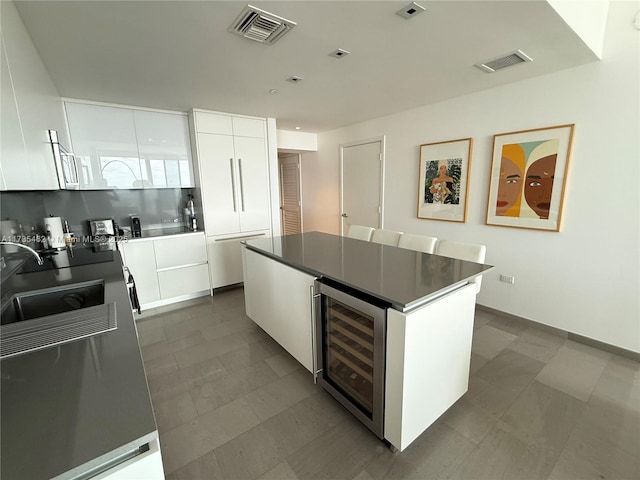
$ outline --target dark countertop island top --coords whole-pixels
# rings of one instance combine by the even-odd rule
[[[493,268],[492,266],[435,255],[319,232],[310,232],[299,234],[245,241],[247,248],[265,255],[285,264],[319,277],[324,277],[391,303],[394,309],[407,312],[460,286],[477,276]]]
[[[126,450],[156,438],[157,432],[134,322],[122,271],[122,263],[118,252],[113,252],[113,261],[26,273],[15,273],[2,283],[2,303],[15,293],[100,279],[104,280],[105,303],[116,302],[117,329],[60,345],[0,360],[1,386],[1,475],[2,480],[23,479],[32,480],[71,476],[103,463]],[[36,261],[30,258],[24,263],[27,267]]]

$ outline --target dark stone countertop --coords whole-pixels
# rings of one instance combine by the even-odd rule
[[[285,264],[319,277],[324,277],[390,303],[395,309],[406,312],[442,295],[494,267],[436,255],[319,232],[310,232],[299,234],[245,241],[247,248],[270,257]]]
[[[105,282],[105,303],[116,302],[118,329],[68,343],[0,360],[1,388],[1,475],[2,480],[23,479],[47,479],[55,476],[81,472],[107,461],[125,448],[152,440],[157,432],[135,326],[123,277],[119,252],[113,252],[113,261],[26,273],[15,273],[2,283],[3,302],[14,293],[101,279]],[[30,258],[24,265],[35,264],[35,260]]]

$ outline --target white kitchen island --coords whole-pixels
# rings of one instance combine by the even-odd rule
[[[484,265],[317,232],[303,234],[248,241],[243,250],[246,312],[248,316],[267,332],[315,376],[321,370],[316,361],[318,344],[314,306],[314,280],[328,281],[382,302],[386,306],[386,326],[384,362],[384,429],[382,437],[400,452],[409,445],[466,392],[468,384],[476,289],[469,281],[492,267]]]

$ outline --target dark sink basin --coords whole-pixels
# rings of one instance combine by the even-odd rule
[[[2,325],[63,313],[104,304],[104,281],[98,281],[75,284],[59,287],[19,293],[11,297],[3,307],[0,316]]]

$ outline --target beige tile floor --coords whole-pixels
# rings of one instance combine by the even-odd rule
[[[314,386],[310,374],[244,315],[243,289],[235,289],[181,305],[179,309],[151,312],[137,322],[159,433],[167,479],[269,479],[273,480],[340,479],[504,479],[509,480],[550,479],[640,479],[640,364],[480,310],[476,312],[469,391],[403,453],[395,454],[318,387]]]

